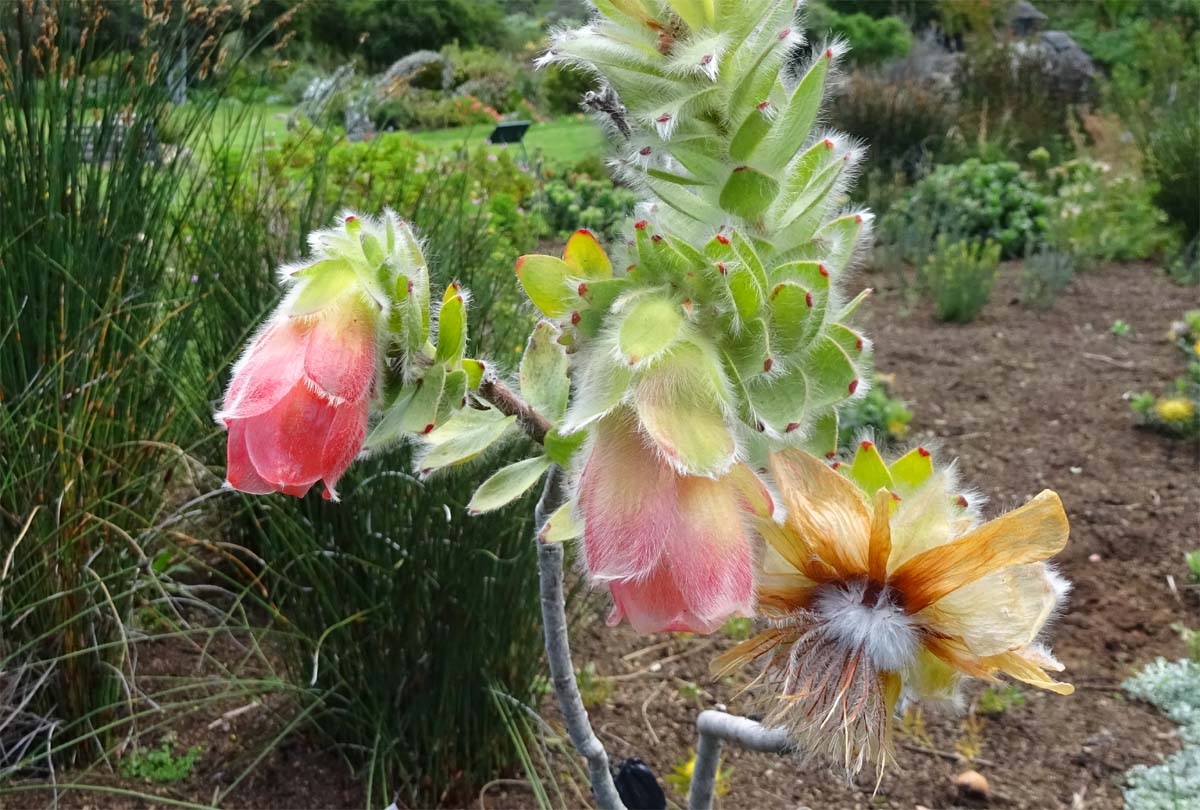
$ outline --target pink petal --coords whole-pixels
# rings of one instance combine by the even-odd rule
[[[584,540],[589,573],[594,578],[603,580],[628,578],[643,575],[653,567],[662,552],[665,537],[675,522],[675,474],[642,439],[628,410],[623,409],[598,422],[594,444],[579,483],[579,504],[585,523]]]
[[[683,477],[679,483],[678,524],[666,539],[666,547],[660,563],[669,565],[674,582],[691,617],[710,629],[693,632],[709,632],[734,614],[750,612],[753,600],[753,585],[751,541],[744,524],[744,508],[738,491],[727,478],[717,481],[702,477]]]
[[[292,488],[291,495],[300,488],[305,490],[323,476],[322,453],[336,410],[329,402],[310,390],[302,381],[296,385],[272,410],[246,421],[247,446],[252,463],[261,476],[281,489]]]
[[[235,366],[222,410],[216,416],[222,422],[236,418],[250,418],[264,413],[274,408],[303,377],[305,349],[308,337],[305,327],[292,321],[272,323],[250,346]]]
[[[356,303],[341,306],[313,326],[304,359],[304,370],[310,380],[328,396],[354,402],[364,397],[374,381],[376,369],[376,341],[374,320],[363,305]]]
[[[251,462],[247,450],[245,432],[246,428],[244,420],[230,420],[228,428],[227,451],[227,468],[226,479],[229,485],[237,490],[252,494],[266,494],[275,491],[275,487],[260,476]]]
[[[337,500],[335,484],[355,458],[360,450],[365,437],[368,418],[368,402],[364,399],[358,402],[339,406],[328,433],[322,453],[322,476],[325,485],[323,498]]]

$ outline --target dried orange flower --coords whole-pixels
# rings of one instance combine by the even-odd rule
[[[756,519],[756,528],[766,543],[757,570],[758,614],[770,620],[769,628],[715,660],[712,668],[721,675],[759,659],[766,665],[752,687],[766,698],[765,724],[788,729],[799,749],[842,760],[851,772],[873,761],[881,771],[888,757],[891,719],[900,700],[953,699],[963,676],[994,680],[999,673],[1062,694],[1071,694],[1072,686],[1054,681],[1045,670],[1061,671],[1062,666],[1035,640],[1070,588],[1044,561],[1063,549],[1068,537],[1068,521],[1057,494],[1046,490],[1021,507],[982,525],[963,495],[954,495],[951,474],[934,470],[928,451],[918,448],[888,467],[870,442],[864,442],[852,465],[830,465],[797,449],[771,454],[770,467],[787,513],[782,524],[767,518]]]

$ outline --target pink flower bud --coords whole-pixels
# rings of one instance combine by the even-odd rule
[[[257,495],[279,491],[302,498],[316,481],[324,481],[324,498],[336,499],[335,483],[360,450],[365,436],[369,403],[374,388],[377,350],[374,319],[370,310],[357,301],[329,307],[315,319],[282,318],[272,321],[255,339],[235,367],[218,421],[228,427],[227,480],[230,487]]]
[[[598,425],[595,442],[579,483],[579,502],[586,526],[584,538],[588,571],[594,581],[607,583],[615,603],[608,623],[612,625],[626,617],[638,632],[685,631],[708,634],[721,626],[730,615],[749,612],[752,605],[752,555],[747,522],[752,512],[768,516],[772,509],[769,493],[745,465],[738,465],[720,479],[680,475],[643,439],[630,412],[609,416]]]

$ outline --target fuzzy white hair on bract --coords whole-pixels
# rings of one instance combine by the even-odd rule
[[[886,587],[876,595],[869,593],[867,580],[859,579],[848,583],[822,586],[814,601],[814,611],[826,625],[828,635],[849,649],[860,650],[868,656],[877,670],[885,672],[899,672],[913,663],[920,645],[916,626],[913,621],[893,599],[890,591]]]

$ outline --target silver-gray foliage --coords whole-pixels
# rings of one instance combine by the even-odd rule
[[[1172,662],[1159,658],[1138,675],[1122,685],[1133,696],[1153,704],[1181,727],[1182,749],[1157,766],[1137,765],[1126,773],[1125,810],[1195,810],[1200,807],[1200,664],[1186,659]]]

